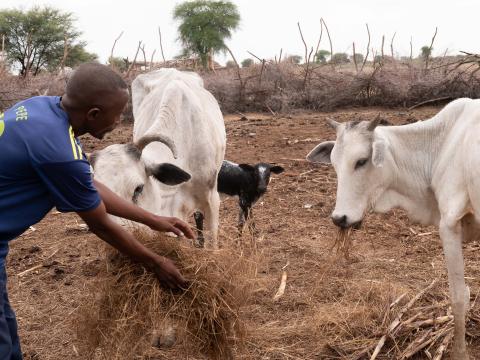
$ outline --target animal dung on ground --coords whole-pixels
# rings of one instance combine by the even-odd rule
[[[109,261],[91,293],[96,295],[80,309],[76,322],[79,342],[83,358],[98,358],[99,354],[101,359],[132,359],[138,356],[149,354],[170,358],[177,352],[196,354],[201,353],[209,358],[218,359],[229,359],[233,357],[233,349],[242,345],[244,332],[240,309],[246,304],[252,292],[253,279],[255,275],[254,262],[250,261],[237,251],[227,248],[215,251],[194,248],[175,239],[160,235],[152,236],[137,232],[136,237],[153,251],[174,261],[182,273],[190,281],[187,291],[176,293],[162,288],[153,273],[117,253]]]

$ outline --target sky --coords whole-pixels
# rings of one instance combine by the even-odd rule
[[[437,26],[438,31],[433,48],[433,55],[453,55],[463,51],[480,53],[478,16],[480,12],[480,0],[459,0],[455,1],[437,0],[310,0],[233,0],[240,12],[241,24],[226,43],[239,61],[249,57],[248,50],[260,58],[272,58],[280,53],[304,55],[305,51],[297,26],[299,21],[309,49],[316,46],[320,32],[320,18],[324,19],[329,29],[333,44],[333,51],[352,53],[352,43],[355,42],[356,51],[365,54],[368,38],[365,24],[368,23],[371,34],[371,48],[379,52],[383,34],[385,38],[385,53],[390,54],[391,37],[396,33],[394,41],[394,52],[396,56],[409,56],[411,38],[414,56],[418,55],[421,47],[429,44]],[[114,56],[133,58],[139,41],[144,42],[148,60],[156,48],[154,60],[161,61],[158,30],[161,26],[164,53],[168,60],[180,52],[181,47],[177,39],[177,24],[172,18],[173,8],[182,1],[162,0],[0,0],[0,8],[26,8],[48,5],[73,13],[77,19],[76,27],[83,32],[82,39],[87,42],[87,50],[98,54],[100,61],[105,62],[109,57],[115,38],[124,31],[115,48]],[[324,32],[320,48],[329,50],[330,46]],[[215,60],[223,64],[230,58],[226,55],[218,55]]]

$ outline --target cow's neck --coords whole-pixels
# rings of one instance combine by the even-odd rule
[[[435,224],[439,221],[438,205],[432,187],[432,179],[437,157],[440,152],[443,141],[451,125],[436,117],[426,121],[408,125],[401,126],[383,127],[378,129],[379,133],[387,142],[387,154],[384,169],[387,174],[387,185],[384,191],[377,201],[376,210],[384,212],[394,207],[404,208],[412,219],[424,224]]]

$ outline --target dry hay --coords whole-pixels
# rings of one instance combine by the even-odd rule
[[[342,253],[346,261],[351,260],[350,252],[352,245],[352,228],[350,227],[346,229],[338,227],[335,240],[331,250],[335,250],[337,254]]]
[[[158,254],[172,259],[190,282],[186,292],[176,293],[161,288],[155,276],[138,264],[134,264],[124,257],[117,254],[109,263],[109,268],[92,292],[98,295],[79,312],[80,316],[77,320],[77,329],[82,358],[99,359],[122,359],[171,357],[210,358],[227,359],[232,358],[234,349],[241,347],[244,334],[244,328],[239,310],[247,303],[251,295],[256,264],[248,259],[243,252],[228,247],[217,251],[197,249],[176,239],[163,236],[152,236],[136,233],[137,238]]]
[[[343,335],[326,345],[331,352],[330,359],[358,360],[363,359],[396,359],[425,358],[437,360],[443,359],[453,339],[453,317],[447,292],[445,287],[437,286],[438,281],[434,280],[429,285],[406,302],[407,293],[403,293],[383,309],[365,309],[365,315],[374,311],[379,311],[378,315],[383,318],[381,326],[369,334],[358,334],[349,338]],[[480,333],[476,329],[480,324],[480,307],[475,299],[471,305],[471,309],[467,315],[467,336],[472,340],[479,337]]]

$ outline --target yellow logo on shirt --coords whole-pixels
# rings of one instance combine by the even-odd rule
[[[3,118],[4,120],[4,113],[0,113],[0,135],[1,137],[3,133],[5,128],[5,124]]]

